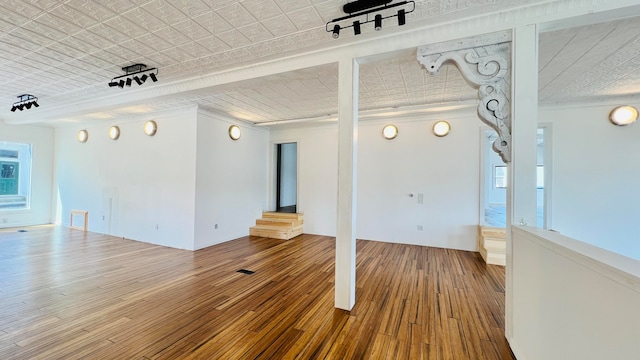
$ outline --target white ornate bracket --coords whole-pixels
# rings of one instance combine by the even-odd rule
[[[478,89],[480,102],[478,106],[478,115],[481,121],[487,124],[497,132],[498,138],[493,144],[493,148],[500,156],[505,163],[511,162],[511,121],[509,99],[510,101],[510,47],[511,39],[509,33],[497,33],[444,43],[419,47],[417,51],[417,58],[419,62],[431,75],[435,75],[443,64],[451,62],[455,64],[465,78],[474,88]]]

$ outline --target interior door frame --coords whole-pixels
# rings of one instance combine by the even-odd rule
[[[276,211],[278,203],[278,170],[278,144],[296,143],[296,200],[296,211],[301,212],[300,190],[301,186],[300,181],[300,167],[301,143],[299,139],[292,139],[287,138],[280,140],[272,140],[270,148],[270,158],[269,195],[269,211]]]

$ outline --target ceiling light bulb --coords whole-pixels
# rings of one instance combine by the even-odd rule
[[[11,109],[11,112],[15,112],[17,109],[17,108],[14,104]]]
[[[338,39],[339,37],[339,33],[341,28],[340,27],[337,23],[336,25],[334,25],[332,37],[335,39]]]
[[[433,126],[432,130],[434,134],[435,135],[439,137],[443,137],[447,135],[450,132],[451,128],[450,124],[446,121],[437,121]]]
[[[145,74],[143,74],[140,78],[140,79],[142,82],[143,83],[147,80],[148,76]]]
[[[118,86],[118,82],[116,81],[112,81],[108,83],[109,87],[114,87]]]
[[[39,107],[39,105],[35,100],[33,103],[33,106],[38,107]]]
[[[382,133],[384,138],[388,140],[390,140],[396,138],[398,134],[398,130],[396,126],[391,124],[384,126]]]
[[[144,123],[144,133],[149,136],[153,136],[156,134],[157,130],[157,124],[155,121],[151,120],[148,121]]]
[[[23,111],[24,107],[24,104],[20,104],[16,106],[18,107],[17,108],[21,111]]]
[[[629,125],[636,121],[639,115],[638,111],[635,107],[631,106],[620,106],[613,109],[610,114],[609,118],[611,123],[618,126],[624,126]]]
[[[401,26],[405,25],[406,23],[405,9],[399,9],[397,13],[398,21],[398,25]]]
[[[360,35],[361,33],[361,28],[360,23],[359,21],[355,21],[353,22],[354,34],[356,35]]]
[[[77,138],[79,142],[83,143],[87,142],[88,138],[88,134],[87,130],[80,130],[77,135]]]
[[[120,128],[117,126],[111,126],[109,130],[109,138],[112,140],[116,140],[119,138],[120,134]]]
[[[132,82],[132,79],[131,78],[127,78],[126,81],[126,86],[131,86]]]
[[[239,127],[235,125],[233,125],[229,127],[229,135],[232,140],[238,140],[241,136],[241,131]]]
[[[125,83],[124,80],[120,80],[118,83],[118,86],[121,88],[123,88]]]
[[[135,80],[138,85],[142,85],[143,83],[139,77],[137,76],[136,75],[133,79]]]
[[[156,82],[157,80],[156,74],[152,73],[149,76],[153,82]]]
[[[26,109],[31,109],[32,105],[32,104],[33,103],[29,102],[25,104]]]
[[[374,22],[374,29],[377,31],[381,30],[382,22],[382,16],[381,14],[377,14],[375,17]]]

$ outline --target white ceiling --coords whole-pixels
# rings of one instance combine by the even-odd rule
[[[3,0],[0,4],[0,109],[0,118],[11,122],[34,121],[40,116],[51,124],[106,119],[194,104],[246,121],[259,122],[322,117],[337,112],[338,67],[332,64],[243,81],[195,92],[177,92],[169,97],[148,100],[143,104],[118,108],[88,110],[80,114],[71,110],[74,104],[82,100],[129,96],[135,88],[110,88],[106,85],[113,77],[122,75],[121,67],[138,62],[159,68],[159,83],[144,83],[145,88],[175,83],[231,68],[307,51],[327,48],[377,36],[377,32],[363,30],[363,35],[356,37],[346,32],[336,41],[324,30],[326,21],[344,15],[340,10],[346,0],[123,0],[113,1],[69,0]],[[540,102],[573,101],[577,99],[640,93],[640,20],[628,19],[619,21],[545,33],[540,36]],[[417,63],[414,52],[406,52],[399,57],[362,65],[360,72],[360,110],[395,109],[436,104],[462,102],[475,99],[478,93],[468,86],[454,67],[446,66],[437,77],[428,76]],[[544,2],[540,0],[498,0],[476,1],[454,0],[416,0],[416,11],[408,15],[406,29],[430,22],[443,22],[462,17],[476,16]],[[9,110],[17,95],[26,93],[39,97],[40,108],[12,114]],[[64,108],[68,103],[70,115],[45,116],[48,107]],[[399,27],[393,24],[379,33],[399,31]]]

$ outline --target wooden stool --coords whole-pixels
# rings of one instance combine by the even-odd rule
[[[88,211],[80,210],[71,210],[70,213],[70,223],[69,228],[73,229],[82,230],[86,232],[87,231],[88,223]],[[73,219],[74,215],[82,215],[84,218],[84,222],[83,227],[75,226],[73,226]]]

